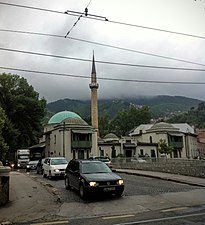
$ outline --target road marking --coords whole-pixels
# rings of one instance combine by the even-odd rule
[[[172,220],[176,219],[185,218],[199,216],[205,215],[205,213],[199,213],[197,214],[191,214],[179,216],[169,217],[162,218],[149,220],[139,221],[129,222],[125,223],[113,224],[114,225],[128,225],[137,224],[150,223],[160,221]]]
[[[179,208],[174,208],[162,210],[162,212],[169,212],[181,210],[187,209],[189,207],[177,207]]]
[[[58,224],[69,223],[69,221],[56,221],[54,222],[45,222],[41,223],[29,224],[32,225],[50,225],[55,224],[53,225]]]
[[[116,216],[104,217],[101,218],[105,220],[110,219],[124,218],[130,217],[134,217],[136,215],[120,215]]]

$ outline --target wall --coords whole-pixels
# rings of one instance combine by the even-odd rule
[[[150,171],[154,171],[170,173],[184,175],[205,178],[205,160],[188,160],[178,159],[160,158],[148,159],[146,163],[140,163],[134,162],[129,158],[115,158],[117,159],[112,159],[113,167],[115,168],[132,169]]]

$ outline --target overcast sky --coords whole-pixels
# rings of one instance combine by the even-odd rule
[[[98,93],[98,99],[163,95],[183,96],[205,100],[205,71],[167,69],[149,68],[143,68],[135,65],[198,69],[205,70],[205,0],[200,0],[100,0],[15,0],[0,0],[1,3],[17,4],[26,6],[52,10],[59,12],[72,11],[83,12],[88,5],[88,17],[83,17],[74,25],[79,17],[60,13],[49,12],[0,4],[0,67],[9,67],[34,71],[56,73],[57,75],[39,74],[32,72],[24,72],[4,69],[0,69],[0,73],[6,72],[19,75],[26,78],[36,91],[49,102],[64,98],[77,99],[90,99],[89,78],[78,78],[80,76],[89,77],[91,73],[91,61],[70,60],[69,57],[79,59],[91,60],[94,51],[96,63],[97,78],[125,79],[143,81],[137,82],[113,81],[98,79],[99,86]],[[7,32],[2,30],[22,31],[65,36],[69,30],[68,38]],[[28,54],[8,51],[8,49],[67,57],[67,59]],[[153,28],[180,33],[194,35],[192,36],[160,31],[146,28]],[[132,64],[132,66],[124,65],[116,65],[97,62],[99,61],[126,64]],[[180,61],[151,56],[150,54],[182,60]],[[103,18],[99,17],[88,18],[89,14],[106,17],[108,21]],[[172,82],[204,83],[202,84],[177,84]],[[62,76],[58,74],[75,75],[76,77]],[[123,25],[119,23],[133,24],[138,26]],[[84,41],[91,41],[102,44],[93,44]],[[130,50],[116,49],[118,47]],[[81,39],[86,40],[80,41],[75,39]],[[160,82],[169,82],[171,83],[158,83]],[[102,46],[109,45],[114,47]]]

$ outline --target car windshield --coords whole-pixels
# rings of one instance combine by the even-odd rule
[[[68,163],[66,159],[52,159],[51,161],[51,165],[58,165],[67,164]]]
[[[93,162],[89,162],[87,163],[83,163],[82,166],[82,173],[84,174],[87,173],[85,174],[89,173],[91,174],[94,173],[108,173],[112,172],[109,168],[108,166],[103,163]]]

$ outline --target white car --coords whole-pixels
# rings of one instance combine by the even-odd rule
[[[54,177],[64,177],[65,173],[65,170],[67,166],[68,162],[68,160],[66,158],[62,157],[47,157],[49,158],[45,158],[45,160],[43,164],[43,177],[49,177],[47,178],[52,179]]]
[[[141,163],[146,163],[147,161],[141,158],[136,158],[138,159],[131,159],[132,162]]]

